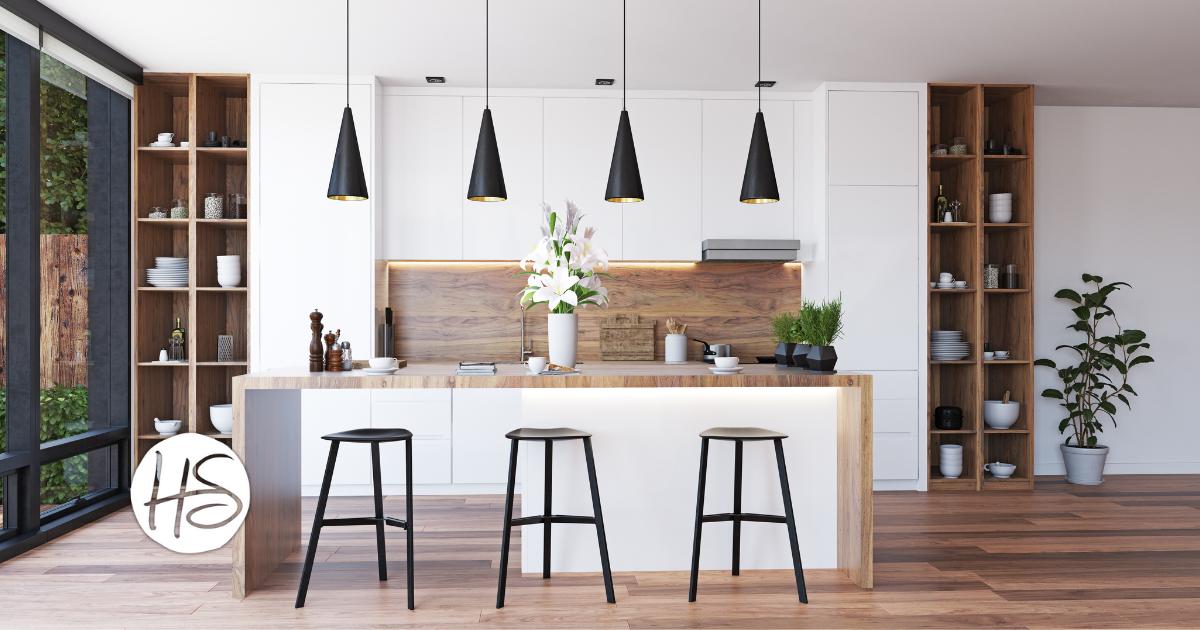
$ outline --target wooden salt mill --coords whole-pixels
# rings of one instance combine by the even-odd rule
[[[330,350],[329,371],[334,372],[340,372],[344,371],[342,356],[343,356],[343,350],[339,344],[336,341]]]
[[[321,322],[323,315],[317,308],[310,315],[312,335],[309,347],[309,372],[320,372],[324,370],[324,360],[321,331],[323,330],[323,325]]]
[[[324,361],[324,371],[333,371],[330,361],[332,349],[340,336],[340,328],[335,332],[332,331],[324,335],[324,340],[326,346],[323,359]]]

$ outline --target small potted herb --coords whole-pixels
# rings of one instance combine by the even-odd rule
[[[811,346],[802,326],[801,319],[801,313],[798,312],[793,328],[793,334],[795,341],[795,348],[791,355],[794,366],[803,369],[809,369],[807,355],[811,350]]]
[[[796,315],[788,310],[771,316],[770,321],[773,341],[777,343],[775,354],[777,365],[786,367],[793,365],[792,356],[796,346],[796,332],[798,320]]]
[[[840,295],[835,301],[823,301],[819,304],[812,301],[805,301],[800,312],[800,326],[804,333],[805,341],[811,345],[807,358],[809,369],[814,372],[833,373],[837,358],[833,343],[843,335],[844,324],[842,299]]]

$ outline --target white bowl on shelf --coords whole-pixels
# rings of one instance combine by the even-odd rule
[[[989,212],[988,218],[990,223],[998,223],[1002,224],[1011,222],[1012,218],[1012,211],[996,211],[994,210]]]
[[[213,427],[219,432],[224,435],[231,435],[233,428],[232,404],[218,404],[210,406],[210,421]]]
[[[182,424],[180,420],[161,420],[155,417],[154,424],[156,430],[160,435],[169,436],[176,435],[178,432]]]
[[[225,288],[235,288],[240,286],[241,282],[241,277],[230,277],[218,276],[218,285]]]
[[[984,464],[984,470],[990,472],[995,477],[999,479],[1007,479],[1016,471],[1016,465],[999,462],[992,463]]]
[[[1015,424],[1019,417],[1020,407],[1020,402],[1011,401],[1006,404],[1002,401],[998,400],[985,400],[983,410],[984,421],[989,428],[998,429],[1009,429]]]
[[[945,479],[957,479],[961,474],[963,470],[963,466],[961,461],[957,462],[943,462],[939,464],[939,469]]]
[[[1005,199],[1012,200],[1012,193],[994,193],[989,195],[989,199]]]

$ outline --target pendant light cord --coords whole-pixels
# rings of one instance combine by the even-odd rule
[[[490,0],[485,0],[485,109],[489,109],[490,103],[490,8]]]
[[[349,68],[350,40],[350,25],[349,8],[350,2],[347,0],[346,5],[346,68],[346,75],[347,79],[346,84],[346,95],[347,107],[349,107]]]
[[[626,67],[627,63],[626,59],[627,55],[626,48],[626,0],[622,0],[622,62],[623,66],[622,71],[622,105],[623,111],[626,111],[626,94],[627,72]]]
[[[758,93],[758,111],[761,112],[761,91],[762,87],[761,70],[762,61],[761,48],[761,32],[762,28],[761,23],[761,0],[759,0],[758,3],[758,79],[757,83]]]

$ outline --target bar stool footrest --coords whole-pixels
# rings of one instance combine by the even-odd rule
[[[403,520],[390,517],[377,518],[375,517],[354,517],[348,518],[322,519],[321,526],[341,526],[374,525],[379,523],[403,529],[407,529],[407,523]]]
[[[714,522],[740,521],[745,522],[749,521],[756,522],[780,523],[785,524],[788,522],[785,516],[768,515],[752,513],[721,513],[717,514],[703,515],[700,521],[705,523]]]
[[[595,517],[562,515],[553,515],[549,516],[541,515],[511,519],[511,526],[529,525],[550,523],[567,524],[595,524]]]

